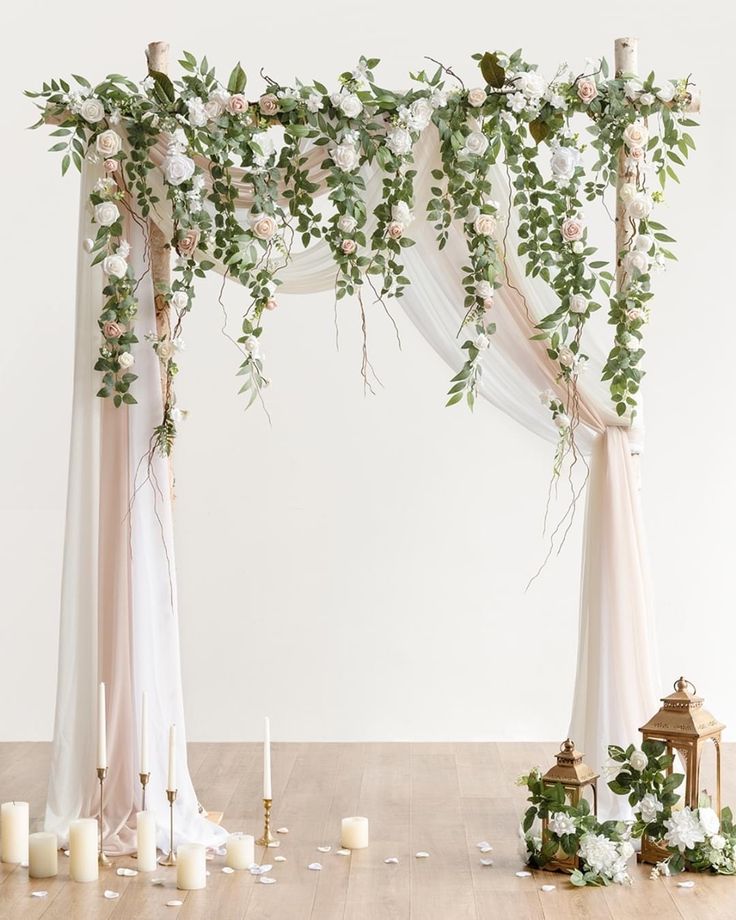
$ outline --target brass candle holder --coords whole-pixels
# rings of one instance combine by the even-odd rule
[[[263,799],[264,809],[264,829],[262,837],[256,841],[257,846],[270,847],[276,847],[280,845],[278,840],[275,839],[271,833],[270,824],[270,816],[272,804],[272,799]]]
[[[103,843],[104,829],[103,831],[104,813],[104,782],[107,772],[107,767],[97,767],[97,774],[100,788],[99,825],[99,841],[98,862],[100,866],[108,867],[112,864],[104,852]]]
[[[142,788],[142,794],[141,811],[146,811],[146,787],[149,781],[150,777],[150,772],[146,773],[139,773],[139,778]]]
[[[167,790],[166,792],[170,808],[170,849],[168,855],[159,859],[159,864],[163,866],[172,866],[176,865],[176,856],[174,850],[174,805],[177,795],[177,790]]]

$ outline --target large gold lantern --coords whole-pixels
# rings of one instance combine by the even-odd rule
[[[669,755],[679,754],[682,763],[685,780],[682,789],[683,805],[695,809],[700,805],[701,761],[703,750],[711,742],[715,747],[715,787],[713,801],[716,812],[720,816],[721,804],[721,735],[725,726],[703,707],[703,698],[699,697],[693,684],[681,677],[674,685],[674,692],[662,699],[662,707],[640,730],[644,740],[655,740],[665,743]],[[667,857],[669,853],[663,846],[643,835],[639,862],[655,863]],[[668,769],[668,774],[673,772],[672,764]]]
[[[590,795],[591,814],[597,814],[597,782],[599,775],[583,761],[583,754],[576,750],[573,741],[568,737],[560,747],[560,751],[556,756],[556,764],[547,771],[542,778],[542,782],[548,786],[562,785],[565,793],[565,801],[567,805],[578,806],[583,798]],[[568,855],[561,850],[543,867],[545,870],[571,872],[579,868],[578,854]],[[542,818],[542,840],[546,839],[548,831],[548,818]]]

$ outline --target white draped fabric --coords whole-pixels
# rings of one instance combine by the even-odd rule
[[[93,812],[94,772],[92,738],[95,681],[108,677],[119,716],[109,736],[120,751],[110,759],[121,772],[117,782],[125,790],[109,826],[122,851],[130,846],[130,817],[134,812],[137,745],[136,721],[141,691],[147,689],[155,707],[151,715],[153,765],[149,800],[159,815],[160,845],[165,842],[164,747],[168,723],[176,722],[180,729],[178,823],[180,838],[217,843],[224,833],[200,817],[185,761],[170,498],[164,461],[154,457],[153,471],[159,487],[145,479],[148,438],[161,413],[159,377],[152,348],[142,343],[136,349],[138,407],[116,410],[93,396],[100,384],[93,370],[101,281],[82,256],[79,267],[75,388],[54,756],[47,825],[64,835],[70,817]],[[613,414],[599,379],[602,358],[588,342],[591,368],[580,386],[580,421],[575,438],[590,467],[585,522],[577,675],[571,722],[571,735],[593,764],[602,765],[607,742],[628,743],[655,706],[658,686],[651,596],[637,482],[631,454],[640,450],[640,432],[629,429]],[[545,290],[527,279],[510,243],[506,260],[509,285],[499,291],[494,309],[497,331],[483,360],[481,395],[528,429],[551,442],[559,437],[548,410],[539,400],[540,390],[557,387],[556,371],[542,343],[530,340],[535,322],[545,314]],[[411,284],[399,303],[427,341],[455,372],[465,360],[457,335],[463,313],[460,266],[467,260],[462,228],[453,227],[446,248],[439,253],[431,226],[423,219],[433,169],[439,157],[436,133],[429,129],[416,147],[416,220],[410,232],[417,244],[403,253]],[[311,293],[332,290],[336,270],[326,243],[321,241],[294,255],[281,274],[283,293]],[[154,328],[151,285],[141,284],[138,329]],[[381,173],[365,169],[369,214],[380,196]],[[506,200],[506,177],[497,169],[493,178],[497,198]],[[173,228],[164,209],[154,218],[169,239]],[[133,227],[131,241],[139,261],[143,243]],[[311,163],[314,180],[321,181],[318,156]],[[247,209],[250,203],[245,185],[238,204]],[[128,638],[116,644],[111,638],[116,632]],[[610,815],[616,806],[604,797]],[[151,179],[162,186],[158,172]]]

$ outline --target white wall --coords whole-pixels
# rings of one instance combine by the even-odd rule
[[[191,738],[235,740],[255,737],[265,709],[281,739],[512,739],[561,737],[566,725],[574,677],[581,516],[562,555],[527,594],[523,591],[544,550],[540,529],[551,459],[550,448],[484,404],[474,414],[442,408],[449,372],[400,315],[402,353],[380,312],[370,317],[371,355],[385,385],[376,398],[362,398],[355,308],[341,305],[342,348],[335,352],[330,298],[286,299],[267,325],[272,428],[257,410],[244,415],[236,390],[236,355],[223,337],[215,283],[207,283],[189,323],[179,398],[191,413],[177,446],[177,529],[184,677]],[[144,76],[143,47],[155,38],[209,57],[225,70],[240,57],[257,92],[259,68],[289,81],[295,74],[328,82],[362,53],[381,56],[380,82],[396,85],[430,53],[472,77],[471,52],[488,47],[523,50],[549,73],[564,56],[574,65],[611,50],[614,36],[636,33],[642,40],[642,67],[673,76],[692,71],[704,93],[703,127],[696,132],[699,149],[681,187],[671,191],[668,221],[678,239],[681,262],[659,281],[656,315],[648,334],[647,442],[644,489],[657,593],[663,688],[682,671],[698,684],[719,716],[735,725],[736,703],[731,684],[736,440],[734,436],[732,350],[733,78],[726,42],[735,25],[724,4],[646,3],[608,12],[540,2],[492,7],[463,0],[433,11],[425,4],[375,1],[360,25],[361,5],[335,2],[274,4],[150,4],[132,0],[120,7],[88,2],[15,4],[7,13],[2,69],[4,318],[0,349],[4,444],[0,460],[0,739],[48,739],[52,729],[71,379],[77,180],[60,177],[45,134],[24,132],[34,113],[19,91],[70,70],[98,77],[111,70]],[[235,316],[242,300],[234,288],[226,299]]]

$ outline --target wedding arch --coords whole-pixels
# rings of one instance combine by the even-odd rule
[[[637,413],[652,276],[671,257],[673,240],[654,213],[668,179],[674,181],[695,145],[688,131],[698,103],[690,81],[638,77],[636,39],[618,39],[613,77],[602,59],[576,75],[563,66],[548,80],[518,52],[477,54],[478,78],[469,88],[451,68],[437,63],[411,76],[410,90],[384,90],[374,77],[378,60],[364,58],[331,89],[317,81],[286,86],[266,77],[267,89],[254,103],[245,94],[246,74],[238,63],[224,86],[207,60],[183,53],[180,79],[170,79],[166,43],[148,46],[149,74],[141,85],[115,73],[94,86],[82,76],[52,80],[35,93],[65,172],[73,165],[82,173],[74,394],[54,747],[46,825],[65,839],[70,819],[97,811],[92,731],[97,680],[108,684],[110,768],[106,834],[108,851],[129,851],[138,803],[137,755],[141,694],[147,691],[152,744],[149,806],[157,812],[160,847],[168,847],[165,787],[166,725],[177,722],[178,838],[216,844],[225,834],[200,811],[187,768],[179,657],[170,475],[178,415],[174,385],[181,332],[193,303],[196,279],[213,270],[247,288],[238,370],[247,401],[261,401],[268,383],[260,344],[279,293],[332,291],[337,301],[355,301],[365,326],[367,306],[396,301],[453,371],[447,405],[485,398],[555,446],[555,475],[579,461],[588,465],[578,662],[570,732],[596,762],[610,738],[629,737],[652,709],[657,689],[652,606],[636,471],[631,457],[640,451],[642,432]],[[585,211],[606,206],[607,190],[615,188],[615,259],[603,257],[589,239]],[[611,345],[603,355],[584,337],[587,321],[606,304],[609,314]],[[371,370],[364,344],[362,373],[369,388]]]

